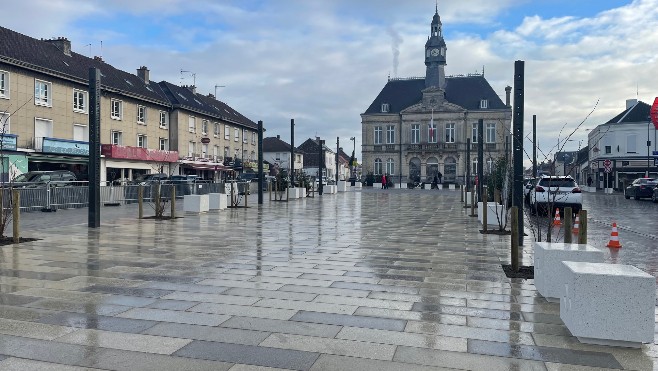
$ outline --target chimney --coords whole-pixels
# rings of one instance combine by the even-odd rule
[[[100,56],[94,56],[94,60],[102,62],[104,62],[103,58]]]
[[[212,99],[216,99],[214,95],[215,94],[209,93],[207,96],[207,97]]]
[[[147,84],[149,84],[150,79],[149,78],[149,70],[146,66],[142,66],[138,69],[137,70],[137,76],[141,79]]]
[[[510,102],[511,102],[510,99],[512,87],[508,86],[505,87],[506,97],[506,105],[507,107],[511,107]]]
[[[637,103],[637,99],[627,99],[626,102],[626,109],[628,109],[634,107]]]
[[[280,139],[280,135],[277,134],[276,138],[279,139]]]
[[[67,38],[63,37],[58,37],[53,39],[47,40],[43,40],[46,41],[46,42],[55,46],[67,56],[71,57],[71,43]]]
[[[189,90],[194,94],[196,94],[196,86],[194,85],[189,85],[183,86]]]

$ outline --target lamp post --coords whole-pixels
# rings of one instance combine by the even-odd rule
[[[354,158],[352,157],[349,159],[351,160],[350,165],[350,178],[354,178]],[[353,156],[356,151],[356,137],[351,137],[350,139],[352,142],[352,154]]]
[[[650,128],[651,120],[652,119],[648,118],[647,127],[647,166],[646,175],[647,179],[649,177],[650,165],[650,159],[651,161],[650,152],[651,143],[650,138]]]

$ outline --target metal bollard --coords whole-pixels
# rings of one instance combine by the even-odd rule
[[[20,212],[19,214],[20,208],[20,194],[17,190],[13,190],[12,195],[13,203],[12,201],[13,233],[13,243],[20,243]]]
[[[170,204],[171,210],[170,209],[171,218],[174,219],[175,218],[175,214],[176,196],[176,190],[175,186],[172,186],[171,189],[171,206]]]
[[[511,264],[513,272],[518,272],[519,268],[519,236],[518,213],[518,207],[514,205],[511,209]]]
[[[477,216],[477,214],[475,214],[475,189],[472,189],[471,192],[471,217]]]
[[[138,219],[142,219],[143,217],[143,186],[141,185],[139,185],[138,190]]]
[[[462,185],[460,185],[460,195],[461,199],[460,202],[464,202],[464,186]]]
[[[488,194],[487,189],[485,186],[484,189],[482,197],[483,203],[482,218],[483,228],[483,232],[486,233],[488,232],[488,226],[487,228],[488,222],[488,207],[487,202]]]

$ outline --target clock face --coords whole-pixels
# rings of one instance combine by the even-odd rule
[[[434,56],[435,57],[439,55],[439,49],[438,49],[435,48],[430,51],[431,56]]]

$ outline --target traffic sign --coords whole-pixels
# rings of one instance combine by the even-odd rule
[[[603,165],[604,163],[604,167],[611,167],[612,164],[610,160],[609,159],[605,159],[607,160],[604,160]]]
[[[658,131],[658,97],[656,97],[652,106],[650,110],[650,117],[653,124]]]
[[[612,167],[604,167],[604,172],[607,173],[611,173],[612,171]]]

